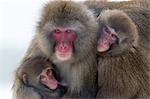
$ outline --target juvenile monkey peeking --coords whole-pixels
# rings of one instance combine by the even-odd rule
[[[98,81],[99,91],[97,95],[98,99],[104,98],[119,99],[138,99],[142,98],[145,99],[149,99],[150,97],[150,78],[149,74],[150,72],[149,67],[150,69],[149,58],[145,56],[148,55],[144,52],[149,53],[150,49],[147,49],[149,39],[143,38],[147,40],[147,44],[142,42],[143,39],[138,32],[137,27],[133,20],[124,12],[119,10],[105,10],[104,9],[98,18],[99,24],[99,39],[97,45],[98,57],[99,55],[98,62]],[[133,15],[134,10],[126,10],[127,13],[132,13]],[[146,35],[149,36],[149,34],[143,34],[147,32],[142,31],[142,35]],[[137,8],[135,12],[140,14]]]

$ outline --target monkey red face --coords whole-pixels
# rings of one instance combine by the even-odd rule
[[[72,55],[73,51],[73,42],[76,38],[77,37],[76,33],[72,30],[67,28],[59,28],[55,29],[52,33],[52,37],[56,43],[55,50],[56,57],[60,60],[64,61],[70,59]]]
[[[52,68],[48,68],[44,69],[40,75],[40,82],[48,87],[48,88],[53,90],[57,88],[58,84],[58,82],[55,78],[52,70],[50,69]]]
[[[38,76],[39,81],[37,81],[44,85],[48,87],[49,89],[53,90],[57,88],[58,86],[58,81],[55,79],[54,74],[52,68],[49,67],[42,70],[42,71]],[[29,81],[28,76],[30,75],[24,74],[23,75],[22,79],[25,84],[28,84],[28,79]]]
[[[118,41],[118,37],[117,34],[114,30],[114,29],[108,26],[106,26],[102,28],[102,31],[101,36],[98,41],[97,50],[100,52],[104,52],[110,50],[114,43],[115,45]]]

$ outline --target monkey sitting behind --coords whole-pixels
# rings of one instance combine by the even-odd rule
[[[23,64],[21,69],[20,67],[18,74],[19,72],[19,79],[22,80],[23,84],[27,87],[29,87],[33,88],[33,91],[38,93],[41,97],[42,99],[57,98],[61,97],[66,91],[66,87],[65,87],[59,83],[56,79],[57,77],[58,79],[58,75],[56,69],[52,67],[52,65],[48,60],[41,58],[37,57],[36,59],[27,59],[29,60],[23,63],[25,64]]]
[[[147,49],[147,45],[148,47],[149,45],[148,39],[146,43],[147,44],[142,44],[142,38],[138,33],[136,25],[128,15],[122,11],[118,10],[104,10],[100,15],[98,18],[99,24],[99,38],[97,46],[98,56],[99,54],[98,63],[98,79],[99,91],[97,95],[97,98],[101,98],[122,99],[135,99],[140,98],[149,99],[150,97],[150,83],[149,72],[150,74],[149,65],[149,58],[148,60],[149,49]],[[148,35],[150,34],[143,32],[142,31],[143,35]],[[133,10],[134,15],[135,14],[133,9],[127,12],[130,12],[130,14]],[[138,13],[138,10],[136,10],[136,13]],[[148,52],[145,55],[144,52]]]

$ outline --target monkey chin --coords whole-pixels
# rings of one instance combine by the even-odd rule
[[[103,47],[99,47],[98,45],[97,50],[97,51],[101,53],[101,52],[105,52],[109,50],[109,47],[107,46]]]
[[[71,59],[72,55],[72,52],[71,51],[66,53],[62,53],[58,51],[57,50],[55,54],[57,59],[61,61],[66,61],[70,59]]]

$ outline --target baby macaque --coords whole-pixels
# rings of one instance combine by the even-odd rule
[[[53,98],[57,98],[62,96],[66,91],[66,88],[58,82],[59,81],[55,79],[58,78],[58,74],[56,73],[58,73],[55,68],[53,68],[52,64],[49,60],[42,58],[37,58],[35,59],[27,59],[29,60],[23,63],[25,64],[23,64],[21,69],[19,71],[20,75],[19,79],[20,78],[25,86],[30,87],[34,89],[33,91],[37,92],[39,95],[45,99]]]

